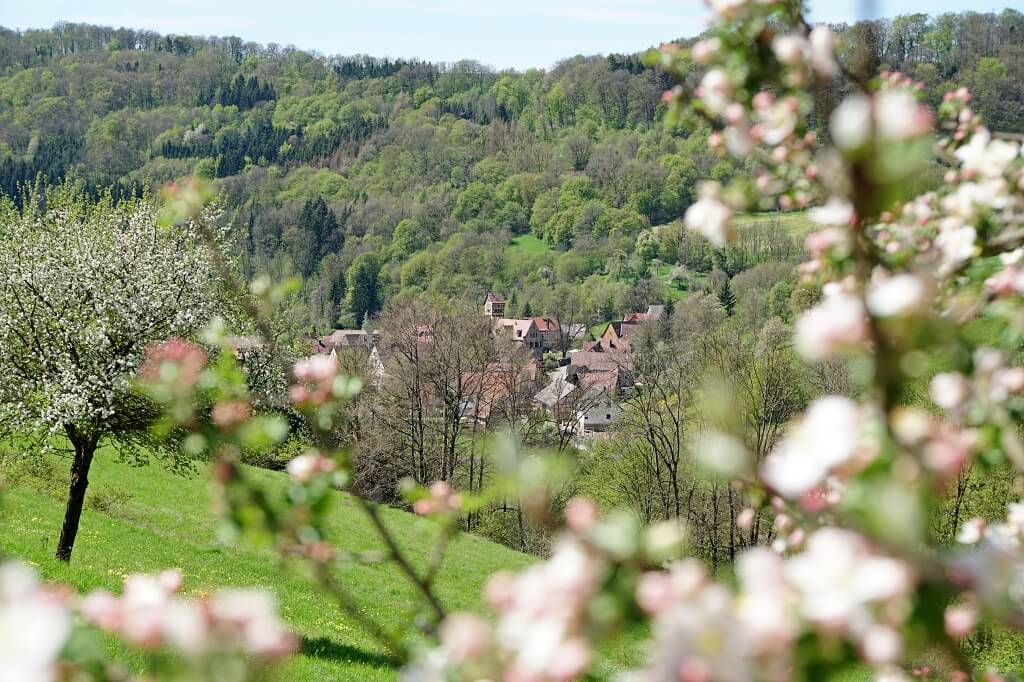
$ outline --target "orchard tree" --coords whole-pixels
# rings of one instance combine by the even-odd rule
[[[210,250],[200,242],[200,222],[210,226],[216,215],[211,208],[183,227],[162,227],[157,208],[149,197],[115,204],[109,196],[91,203],[79,188],[68,184],[62,187],[32,190],[20,211],[9,200],[0,204],[0,360],[0,423],[6,433],[38,436],[47,441],[61,433],[67,437],[74,449],[66,512],[56,552],[57,559],[70,560],[88,484],[88,474],[97,448],[105,441],[134,447],[136,458],[155,448],[180,463],[180,454],[155,442],[147,430],[159,414],[149,400],[133,389],[133,377],[139,372],[148,345],[168,338],[188,335],[207,322],[218,306]]]

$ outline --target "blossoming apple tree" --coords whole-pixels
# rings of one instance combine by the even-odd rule
[[[572,499],[560,515],[563,526],[550,557],[517,574],[494,574],[484,591],[491,615],[449,611],[432,587],[457,518],[492,495],[520,495],[539,522],[555,524],[548,493],[557,482],[558,467],[498,449],[504,472],[495,490],[467,496],[443,482],[408,492],[414,511],[438,520],[438,543],[426,568],[409,563],[371,503],[360,503],[381,535],[384,556],[350,556],[331,545],[323,525],[330,491],[347,483],[348,455],[330,436],[359,386],[328,356],[309,358],[294,366],[291,400],[304,417],[315,442],[287,466],[292,485],[286,502],[271,501],[236,463],[241,444],[272,443],[285,436],[247,409],[251,399],[230,368],[231,356],[213,367],[183,340],[151,347],[146,389],[169,408],[165,419],[193,432],[194,441],[219,460],[215,471],[227,520],[274,535],[279,552],[301,563],[336,604],[405,663],[402,675],[409,682],[481,681],[548,682],[573,680],[601,670],[601,650],[632,625],[650,627],[643,664],[620,677],[629,682],[787,680],[822,680],[870,668],[877,680],[898,681],[916,677],[993,682],[1012,679],[995,670],[978,670],[961,643],[983,621],[1024,630],[1024,503],[1008,503],[1003,519],[958,521],[957,544],[951,548],[929,522],[956,480],[971,468],[1024,470],[1024,451],[1019,432],[1024,410],[1024,369],[1016,363],[1024,322],[1024,168],[1019,141],[987,130],[971,109],[969,92],[952,91],[936,113],[919,103],[915,84],[899,73],[859,73],[837,59],[832,32],[804,21],[801,3],[789,0],[708,0],[715,16],[707,37],[687,51],[669,45],[651,58],[683,82],[694,61],[705,69],[695,93],[678,86],[664,96],[670,110],[694,110],[712,125],[711,146],[752,161],[753,176],[705,186],[684,221],[718,245],[729,241],[735,212],[810,207],[820,229],[808,237],[803,277],[822,297],[795,325],[796,347],[809,363],[848,358],[860,385],[849,395],[826,395],[815,400],[762,461],[731,452],[733,486],[749,503],[735,522],[742,529],[765,520],[776,530],[771,546],[750,548],[736,558],[735,579],[717,580],[701,563],[685,557],[687,530],[674,521],[643,528],[634,516],[600,512],[587,499]],[[368,618],[334,570],[340,563],[394,561],[422,598],[421,636],[413,642]],[[936,188],[914,197],[908,187],[933,156],[948,169]],[[833,108],[814,94],[842,72],[850,90]],[[190,406],[202,393],[215,403],[212,422],[195,421]],[[742,440],[724,432],[703,434],[704,447],[742,447]],[[262,285],[253,288],[252,313],[265,316],[274,291]],[[31,663],[45,666],[57,653],[49,646]],[[100,598],[88,611],[102,624],[106,611]],[[228,343],[211,332],[209,343]]]
[[[197,222],[214,220],[211,208],[191,222],[169,228],[161,225],[151,199],[114,204],[109,198],[90,203],[78,188],[70,185],[59,189],[35,189],[20,210],[6,200],[0,207],[0,425],[20,439],[35,434],[45,440],[64,434],[74,448],[66,513],[57,548],[58,559],[70,560],[95,451],[104,439],[137,445],[153,445],[149,429],[157,414],[154,404],[131,387],[131,378],[139,371],[147,344],[171,336],[188,335],[207,323],[219,303],[209,248],[199,242]],[[131,448],[134,457],[144,456],[145,448]]]

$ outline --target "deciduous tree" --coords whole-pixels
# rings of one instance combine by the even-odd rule
[[[63,433],[74,448],[67,508],[56,553],[59,560],[70,561],[95,452],[103,442],[152,446],[147,429],[158,413],[146,398],[133,390],[132,379],[142,365],[148,344],[170,337],[188,335],[207,322],[218,306],[208,251],[199,244],[199,220],[210,224],[215,216],[211,209],[191,223],[167,229],[159,224],[157,208],[149,198],[114,204],[109,197],[92,204],[74,185],[31,193],[20,211],[10,201],[0,204],[0,360],[0,424],[13,433],[51,438]],[[134,457],[145,457],[146,449],[133,448]]]

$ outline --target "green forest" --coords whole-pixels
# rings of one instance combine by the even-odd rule
[[[112,185],[116,198],[193,173],[217,179],[245,275],[300,276],[304,284],[290,307],[290,330],[359,327],[389,300],[421,293],[480,301],[488,289],[507,295],[511,314],[557,314],[559,303],[572,298],[589,322],[605,322],[654,302],[668,303],[697,288],[717,292],[726,278],[767,260],[795,265],[801,250],[786,234],[801,231],[801,214],[745,219],[751,234],[719,253],[682,228],[679,218],[695,199],[697,180],[741,177],[752,169],[707,149],[708,126],[693,116],[667,122],[662,94],[673,80],[638,53],[568,58],[546,71],[498,72],[472,60],[446,64],[356,56],[323,56],[280,45],[258,45],[236,37],[204,38],[60,22],[48,30],[0,31],[0,190],[17,198],[21,186],[41,176],[52,182],[72,174],[98,194]],[[925,84],[926,101],[935,106],[954,84],[971,88],[977,110],[995,131],[1024,132],[1024,14],[1008,9],[999,14],[913,15],[832,28],[846,37],[841,57],[868,72],[898,70]],[[823,97],[840,99],[850,85],[838,77]],[[924,190],[942,177],[937,166],[917,179]],[[774,294],[785,308],[789,284]],[[693,63],[688,81],[699,81],[700,67]]]

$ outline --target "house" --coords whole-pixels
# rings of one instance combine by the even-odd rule
[[[629,338],[640,328],[641,322],[614,321],[609,323],[599,339],[607,349],[614,351],[628,352],[629,348]]]
[[[503,296],[500,294],[488,291],[485,297],[484,308],[484,314],[489,317],[496,319],[503,318],[505,315],[506,302]]]
[[[541,352],[543,348],[543,343],[541,335],[533,318],[523,319],[499,318],[495,323],[496,332],[508,333],[513,342],[520,344],[534,352]]]
[[[561,327],[557,319],[546,317],[533,317],[527,318],[533,321],[541,340],[541,347],[543,351],[557,350],[560,346],[561,334]]]
[[[625,316],[623,321],[629,323],[637,323],[656,320],[661,318],[664,313],[665,305],[649,305],[646,312],[635,312],[629,313]]]
[[[555,421],[567,423],[578,422],[579,435],[606,431],[620,415],[622,410],[618,398],[618,372],[591,371],[586,367],[567,365],[557,369],[549,375],[551,380],[534,398]]]
[[[622,411],[621,405],[616,396],[614,382],[610,383],[607,378],[598,374],[587,374],[584,386],[590,397],[580,405],[576,411],[576,416],[579,421],[579,433],[583,434],[602,433],[608,430],[619,417]]]
[[[473,419],[480,423],[488,423],[495,411],[511,405],[502,405],[514,397],[521,390],[531,390],[535,385],[540,372],[540,365],[534,359],[522,365],[507,360],[490,363],[483,372],[470,372],[463,374],[463,384],[470,390],[470,395],[465,398],[461,407],[463,419]],[[500,411],[508,416],[506,408]]]
[[[576,372],[572,370],[570,366],[566,365],[550,373],[550,382],[534,396],[535,401],[558,422],[562,422],[572,418],[574,414],[573,403],[574,394],[578,389]]]
[[[601,339],[584,342],[580,350],[582,352],[593,352],[597,353],[614,352],[614,350],[609,343]]]
[[[578,351],[569,354],[569,366],[578,371],[594,374],[600,373],[608,377],[607,381],[617,390],[629,389],[633,387],[632,372],[633,367],[632,356],[627,353],[615,352]]]
[[[328,354],[337,348],[358,347],[369,349],[375,346],[379,339],[379,332],[370,332],[360,329],[338,329],[327,335],[315,337],[311,340],[313,354]]]

